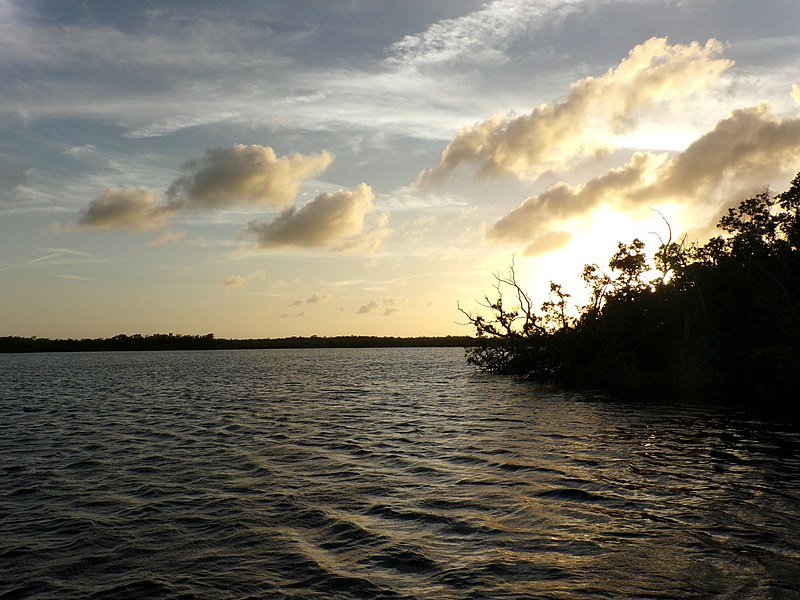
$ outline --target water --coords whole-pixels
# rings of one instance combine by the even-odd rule
[[[479,374],[465,364],[461,349],[264,350],[260,351],[2,355],[0,363],[0,598],[708,598],[800,598],[800,435],[797,430],[721,409],[621,404],[544,391],[512,379]]]

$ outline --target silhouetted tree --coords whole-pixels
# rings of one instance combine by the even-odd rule
[[[533,379],[583,387],[597,387],[621,394],[645,396],[683,394],[765,401],[795,408],[800,394],[800,173],[784,193],[774,196],[767,190],[731,208],[718,224],[721,233],[704,244],[673,242],[671,229],[650,260],[640,239],[620,244],[605,270],[595,264],[585,266],[582,277],[589,291],[589,301],[571,317],[567,307],[568,295],[556,284],[551,284],[551,297],[536,312],[532,300],[517,284],[513,264],[508,277],[495,276],[497,300],[486,299],[481,305],[492,312],[490,317],[460,309],[477,331],[479,344],[467,350],[467,361],[492,372],[517,374]],[[504,304],[504,295],[513,300]]]

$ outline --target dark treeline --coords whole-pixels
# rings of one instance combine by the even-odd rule
[[[496,276],[497,300],[485,299],[490,317],[462,310],[477,331],[479,344],[467,350],[468,360],[486,370],[499,373],[513,373],[535,380],[635,397],[693,397],[744,401],[797,411],[800,394],[800,174],[787,191],[774,197],[768,190],[731,208],[718,225],[721,234],[702,244],[673,241],[671,233],[651,258],[640,239],[620,246],[606,268],[587,264],[582,275],[589,292],[589,303],[571,312],[568,296],[558,284],[551,284],[551,296],[538,311],[515,280],[513,265],[507,277]],[[503,293],[514,297],[504,304]]]
[[[320,348],[424,347],[465,347],[475,343],[475,339],[467,336],[425,337],[378,337],[374,336],[296,337],[269,339],[229,339],[217,338],[211,333],[204,335],[178,335],[170,333],[150,335],[118,335],[111,338],[81,339],[52,339],[33,337],[0,337],[0,352],[11,353],[42,352],[119,351],[182,350],[257,349]]]

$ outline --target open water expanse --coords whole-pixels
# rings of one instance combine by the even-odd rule
[[[796,427],[766,422],[733,410],[610,402],[544,390],[507,378],[481,374],[465,364],[462,349],[318,349],[306,350],[0,355],[0,598],[800,598],[800,434]]]

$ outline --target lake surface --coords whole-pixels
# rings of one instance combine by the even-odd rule
[[[544,390],[512,379],[482,374],[465,364],[462,350],[418,348],[0,355],[0,598],[695,598],[800,598],[800,434],[796,428],[767,423],[741,412],[685,406],[649,406],[608,402]]]

